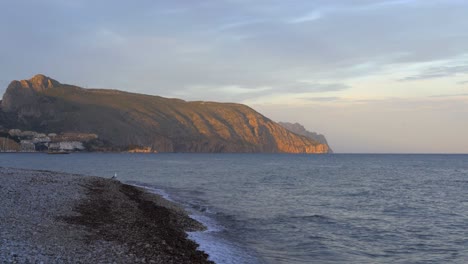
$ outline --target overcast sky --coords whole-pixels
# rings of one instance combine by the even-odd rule
[[[335,152],[468,153],[468,1],[462,0],[187,0],[141,0],[137,1],[105,0],[0,0],[0,93],[12,79],[27,79],[37,73],[43,73],[61,82],[96,88],[111,88],[192,100],[206,100],[244,103],[276,121],[300,122],[309,130],[325,134]]]

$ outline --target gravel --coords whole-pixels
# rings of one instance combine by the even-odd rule
[[[207,254],[197,250],[197,243],[187,239],[186,231],[202,230],[203,226],[189,217],[180,207],[158,196],[146,193],[141,189],[121,183],[115,180],[46,171],[39,171],[5,168],[0,168],[0,263],[209,263]]]

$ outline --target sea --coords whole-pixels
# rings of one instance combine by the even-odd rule
[[[215,263],[453,263],[468,263],[468,155],[398,155],[358,154],[305,155],[283,154],[125,154],[91,153],[65,155],[19,154],[0,154],[0,166],[59,171],[111,178],[115,173],[120,181],[146,188],[184,206],[193,218],[207,225],[207,231],[189,233],[189,237],[200,244],[200,249],[206,251]]]

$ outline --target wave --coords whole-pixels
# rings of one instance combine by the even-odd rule
[[[323,215],[319,215],[313,214],[315,215],[311,215],[295,216],[290,217],[288,218],[297,219],[306,220],[322,222],[334,222],[334,219],[331,218]]]
[[[167,200],[172,202],[177,203],[176,201],[172,199],[168,193],[161,189],[153,187],[152,185],[147,184],[143,183],[139,183],[131,181],[127,181],[126,184],[129,184],[133,186],[142,188],[147,190],[148,192],[159,195],[160,196]]]
[[[149,192],[159,195],[169,201],[182,205],[189,213],[189,217],[203,224],[207,229],[203,231],[187,232],[189,239],[195,242],[199,245],[198,249],[206,252],[209,256],[209,260],[213,261],[218,264],[230,264],[256,263],[260,262],[250,255],[242,248],[227,239],[220,236],[226,229],[213,218],[206,215],[206,213],[213,214],[213,212],[209,211],[206,206],[203,206],[198,203],[192,202],[181,203],[175,200],[164,190],[149,184],[139,182],[129,181],[125,183],[138,187],[143,188]]]

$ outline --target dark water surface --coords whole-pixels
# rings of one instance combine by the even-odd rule
[[[274,155],[252,154],[83,154],[61,155],[28,154],[0,154],[0,166],[52,170],[109,177],[117,173],[119,180],[151,188],[188,207],[196,219],[203,221],[209,228],[208,232],[190,234],[218,263],[468,263],[468,155]]]

